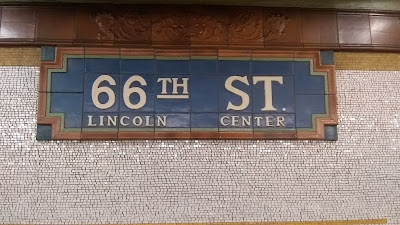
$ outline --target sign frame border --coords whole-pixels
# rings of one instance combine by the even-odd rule
[[[261,49],[251,50],[242,50],[225,48],[223,49],[167,49],[145,48],[111,48],[83,47],[43,47],[42,53],[42,60],[40,68],[37,123],[39,132],[39,126],[51,126],[50,130],[51,134],[43,135],[48,137],[52,140],[134,140],[155,139],[159,140],[172,139],[207,139],[230,140],[285,140],[289,139],[296,140],[333,140],[329,137],[326,137],[325,126],[335,126],[335,131],[338,124],[335,70],[334,65],[327,63],[323,63],[326,51],[316,51],[274,50],[265,50]],[[257,60],[282,60],[282,58],[293,58],[294,61],[310,61],[310,69],[311,75],[324,75],[325,87],[325,100],[326,114],[312,114],[312,128],[296,128],[293,132],[289,131],[254,131],[250,132],[220,131],[192,131],[190,127],[188,131],[156,131],[152,132],[140,131],[111,132],[103,131],[84,131],[83,128],[67,129],[63,129],[64,113],[49,113],[50,97],[50,92],[48,92],[51,82],[51,72],[65,72],[67,62],[67,58],[82,58],[93,57],[95,58],[101,55],[102,57],[113,58],[118,57],[123,58],[146,59],[225,59],[234,60],[253,59],[253,56]],[[332,53],[330,57],[333,57],[333,52],[329,51],[327,53]],[[49,129],[40,129],[45,130],[49,133]],[[335,135],[337,140],[337,132]]]

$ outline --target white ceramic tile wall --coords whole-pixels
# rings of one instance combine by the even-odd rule
[[[388,219],[388,224],[400,224],[400,72],[370,71],[337,71],[339,127],[339,142],[311,141],[99,141],[35,141],[38,75],[39,67],[0,67],[0,223],[143,223],[275,221],[370,219],[375,218]]]

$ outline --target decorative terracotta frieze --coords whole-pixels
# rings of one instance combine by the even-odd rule
[[[350,12],[337,10],[315,9],[281,8],[247,7],[234,6],[144,5],[70,5],[62,7],[51,5],[15,6],[0,6],[2,13],[0,24],[0,44],[75,46],[153,47],[169,48],[174,47],[225,47],[263,49],[336,49],[389,50],[396,51],[400,49],[400,27],[399,23],[400,15],[395,13],[359,11]]]

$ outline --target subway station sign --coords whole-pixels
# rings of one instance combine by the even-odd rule
[[[45,48],[42,52],[38,114],[38,136],[48,133],[48,139],[232,139],[326,139],[326,128],[337,126],[335,76],[329,53],[304,51],[277,51],[255,50],[213,49],[136,49],[112,48]]]

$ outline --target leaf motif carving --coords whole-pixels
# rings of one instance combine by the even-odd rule
[[[96,37],[100,40],[107,40],[114,39],[114,28],[116,21],[115,17],[112,14],[112,12],[105,10],[106,11],[101,11],[94,13],[91,14],[90,17],[96,24],[100,31]]]
[[[241,41],[245,40],[252,41],[261,41],[263,37],[261,15],[258,15],[256,11],[251,9],[246,10],[242,10],[239,14],[235,14],[230,24],[229,23],[230,39],[233,41]]]
[[[92,19],[94,20],[98,27],[100,31],[98,35],[98,39],[103,40],[113,39],[128,40],[150,40],[151,17],[137,11],[131,11],[123,13],[116,15],[108,11],[102,11],[92,15]]]
[[[206,15],[195,15],[192,17],[191,34],[191,40],[194,41],[202,41],[221,42],[226,41],[227,32],[226,30],[226,26],[223,22],[212,16]]]
[[[290,20],[286,17],[281,15],[271,15],[266,18],[266,19],[264,23],[264,40],[266,41],[270,41],[279,39],[285,36],[285,29]]]
[[[154,24],[152,29],[153,31],[153,40],[156,41],[188,41],[189,37],[187,26],[185,20],[187,18],[184,18],[180,16],[169,16],[159,20],[159,21]]]

